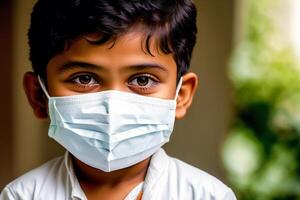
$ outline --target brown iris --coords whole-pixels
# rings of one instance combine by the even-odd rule
[[[82,75],[79,77],[79,81],[81,85],[82,84],[86,85],[91,83],[92,79],[92,77],[88,75]]]
[[[140,76],[142,77],[137,77],[137,80],[136,80],[139,86],[146,86],[149,82],[149,78],[145,76]]]

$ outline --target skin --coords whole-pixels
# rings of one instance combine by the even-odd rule
[[[70,47],[52,58],[47,65],[47,89],[50,96],[60,96],[79,95],[85,93],[98,92],[106,90],[117,90],[164,99],[175,99],[177,67],[172,54],[165,54],[159,51],[154,38],[150,44],[150,49],[153,56],[143,50],[143,34],[138,31],[132,31],[119,37],[116,41],[113,47],[111,42],[101,45],[92,45],[86,39],[98,36],[93,34],[73,40]],[[129,192],[138,184],[144,180],[150,160],[149,158],[137,164],[127,168],[107,173],[89,166],[74,157],[73,156],[74,169],[80,184],[88,199],[92,200],[101,198],[111,200],[120,199],[124,199]],[[48,119],[47,108],[47,99],[43,93],[40,86],[36,75],[30,71],[24,74],[24,88],[29,102],[32,107],[35,114],[38,118],[44,119]],[[176,119],[182,119],[185,115],[192,102],[197,86],[198,81],[197,76],[193,73],[189,72],[183,76],[183,82],[177,100],[176,115]]]

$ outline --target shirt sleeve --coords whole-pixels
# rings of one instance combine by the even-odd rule
[[[237,200],[235,195],[231,189],[229,188],[228,192],[226,193],[222,199],[223,200]]]
[[[10,189],[6,187],[7,188],[2,189],[4,190],[0,193],[0,200],[20,200],[20,198],[15,195]]]

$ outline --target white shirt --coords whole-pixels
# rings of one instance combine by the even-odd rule
[[[177,159],[168,156],[162,148],[152,156],[145,180],[143,184],[138,186],[131,191],[125,199],[130,200],[136,198],[141,189],[143,190],[143,200],[237,200],[231,190],[216,178],[200,170]],[[75,175],[69,153],[66,153],[65,156],[54,159],[16,179],[5,187],[0,196],[0,200],[71,200],[85,200],[87,199]]]

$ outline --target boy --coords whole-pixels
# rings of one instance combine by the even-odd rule
[[[39,118],[51,118],[48,135],[65,147],[67,151],[64,157],[54,159],[20,177],[5,187],[1,194],[0,199],[103,199],[108,200],[131,199],[153,199],[157,200],[178,199],[184,200],[195,199],[222,199],[231,200],[236,198],[231,190],[215,178],[183,162],[168,156],[160,147],[168,141],[173,128],[174,120],[183,118],[192,102],[197,85],[197,76],[188,69],[196,35],[196,9],[190,0],[39,0],[33,10],[29,32],[30,58],[35,72],[27,72],[24,76],[24,88],[35,115]]]

